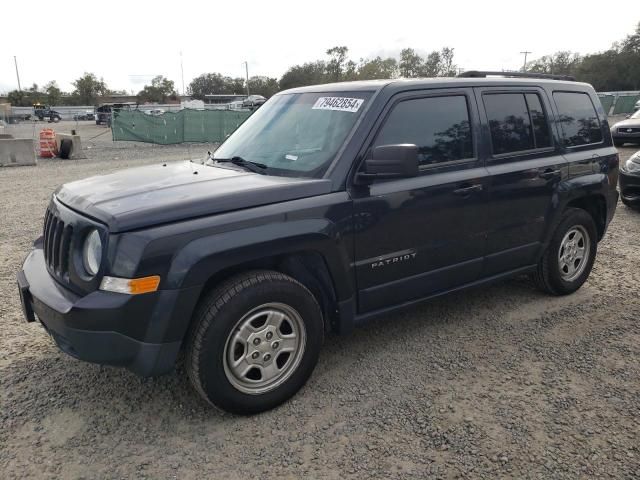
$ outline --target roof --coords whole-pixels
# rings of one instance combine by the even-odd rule
[[[302,93],[325,92],[356,91],[377,91],[389,86],[401,88],[433,88],[451,86],[495,86],[518,85],[560,85],[585,87],[589,84],[574,81],[543,79],[537,78],[485,77],[478,78],[470,77],[435,77],[433,78],[401,79],[369,80],[365,81],[341,82],[300,87],[287,90],[279,93]]]

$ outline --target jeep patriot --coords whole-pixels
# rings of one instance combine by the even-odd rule
[[[303,87],[281,92],[266,102],[207,159],[146,166],[69,183],[57,188],[45,213],[43,235],[36,240],[17,278],[26,321],[39,321],[62,351],[86,361],[125,367],[142,376],[170,373],[180,355],[192,385],[210,403],[231,412],[250,414],[272,408],[294,395],[311,375],[327,332],[345,333],[375,317],[450,292],[527,273],[541,289],[553,295],[571,294],[589,278],[599,244],[614,214],[617,201],[618,161],[606,116],[592,87],[563,77],[468,72],[456,78],[368,81]]]

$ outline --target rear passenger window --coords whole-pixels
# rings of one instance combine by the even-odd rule
[[[559,119],[563,134],[565,146],[571,147],[602,142],[603,138],[600,123],[594,106],[588,94],[577,92],[554,92],[553,96],[558,109]]]
[[[547,119],[538,95],[534,93],[529,94],[519,93],[503,93],[499,94],[483,94],[483,99],[489,123],[493,150],[493,154],[497,155],[549,147],[551,143]]]
[[[374,146],[408,143],[418,145],[420,165],[429,165],[458,160],[473,158],[472,138],[466,97],[462,95],[432,97],[402,101],[394,107],[374,142]]]

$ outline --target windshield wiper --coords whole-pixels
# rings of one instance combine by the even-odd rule
[[[229,158],[214,158],[213,161],[221,163],[230,163],[244,168],[255,173],[265,174],[264,170],[268,169],[267,165],[261,163],[250,161],[238,156],[236,156]]]

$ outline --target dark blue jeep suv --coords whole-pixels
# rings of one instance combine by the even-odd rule
[[[376,316],[450,292],[527,273],[542,290],[554,295],[571,294],[587,280],[617,203],[618,161],[606,117],[592,86],[562,78],[471,71],[458,78],[371,81],[313,86],[281,92],[266,102],[206,160],[153,165],[73,182],[60,187],[53,195],[45,216],[43,231],[17,278],[27,321],[39,320],[62,350],[83,360],[126,367],[146,377],[171,371],[181,351],[193,386],[207,401],[232,412],[250,413],[272,408],[295,394],[313,372],[326,331],[346,332]]]

